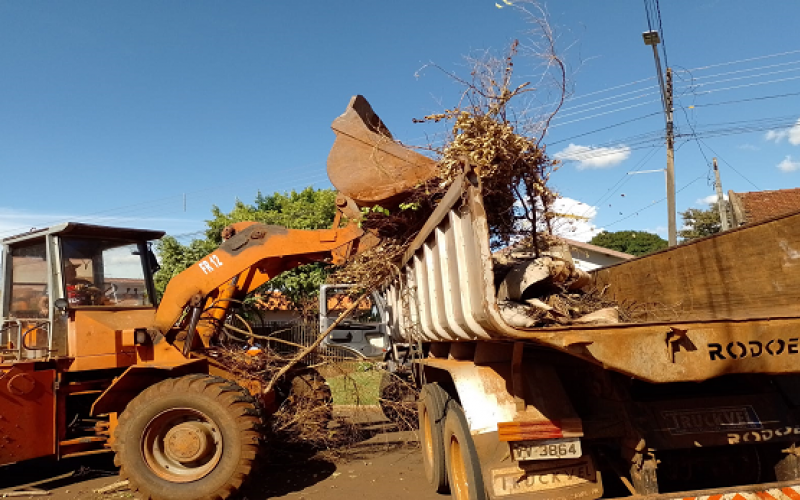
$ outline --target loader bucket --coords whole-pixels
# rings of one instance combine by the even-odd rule
[[[352,98],[345,113],[334,120],[331,126],[336,134],[336,139],[329,155],[327,165],[329,180],[343,194],[351,198],[362,207],[390,203],[401,200],[406,192],[435,175],[436,165],[434,161],[395,142],[391,134],[363,96],[358,95]]]

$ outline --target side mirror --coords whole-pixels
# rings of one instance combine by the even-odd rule
[[[67,299],[63,298],[58,298],[54,303],[55,308],[62,311],[63,312],[65,312],[68,306],[68,302]]]

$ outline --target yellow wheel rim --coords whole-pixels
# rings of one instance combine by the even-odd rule
[[[422,418],[422,431],[424,435],[424,447],[423,451],[425,460],[426,474],[430,476],[431,471],[434,458],[434,454],[432,430],[432,424],[428,410],[426,405],[423,405],[421,414]]]
[[[461,446],[456,436],[451,436],[449,445],[450,457],[450,483],[452,496],[457,500],[468,500],[469,496],[469,483],[466,471],[466,467],[461,452]]]

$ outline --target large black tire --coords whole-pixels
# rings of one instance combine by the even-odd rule
[[[416,391],[411,382],[394,373],[383,371],[381,375],[381,379],[379,388],[380,392],[379,404],[384,415],[401,430],[412,430],[417,428],[418,421],[417,410],[417,402],[418,396]]]
[[[165,380],[146,389],[131,401],[120,417],[114,436],[115,464],[121,467],[120,477],[129,480],[131,489],[139,493],[142,498],[152,500],[218,500],[228,498],[241,486],[250,473],[259,452],[259,429],[262,419],[255,399],[242,387],[226,379],[202,374],[193,374],[179,378]]]
[[[448,401],[450,397],[445,390],[435,383],[423,385],[420,395],[420,399],[418,403],[419,432],[423,458],[423,464],[426,477],[433,488],[440,493],[448,493],[449,487],[445,456],[443,432]]]
[[[451,493],[452,497],[457,500],[486,500],[488,497],[486,493],[480,467],[480,463],[463,409],[456,401],[449,401],[444,428],[444,446]]]

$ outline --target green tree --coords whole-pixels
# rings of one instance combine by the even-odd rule
[[[596,235],[590,242],[591,244],[610,249],[634,255],[639,256],[654,252],[668,247],[668,242],[657,235],[649,232],[627,230],[629,231],[622,231],[610,232],[604,231]]]
[[[683,242],[690,241],[717,233],[721,231],[721,222],[718,204],[713,202],[707,210],[692,208],[680,213],[683,220],[683,224],[684,228],[677,232]]]
[[[157,293],[161,296],[169,281],[178,274],[218,247],[222,243],[221,232],[224,227],[236,222],[253,221],[295,229],[315,229],[330,228],[336,212],[335,205],[336,192],[331,189],[316,189],[309,187],[300,192],[278,193],[265,196],[259,192],[253,204],[246,204],[238,200],[230,212],[225,213],[216,206],[211,207],[212,218],[206,221],[207,227],[204,239],[196,239],[186,246],[173,237],[167,236],[161,239],[156,246],[159,255],[161,267],[155,277]],[[283,293],[295,304],[300,305],[314,299],[318,293],[319,285],[323,283],[327,275],[327,271],[324,265],[315,263],[298,267],[274,278],[264,286],[266,290],[277,290]]]

